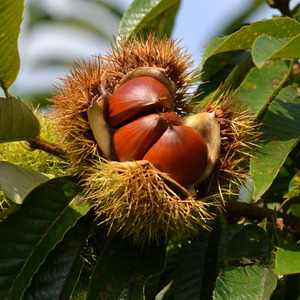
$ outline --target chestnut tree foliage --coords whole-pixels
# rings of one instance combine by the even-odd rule
[[[249,179],[241,189],[239,194],[230,198],[223,212],[217,215],[211,225],[211,232],[200,228],[198,237],[179,244],[175,242],[139,246],[133,245],[131,239],[123,239],[121,234],[107,236],[108,228],[94,221],[93,208],[85,202],[77,185],[77,178],[55,174],[44,174],[5,160],[2,148],[0,148],[0,187],[6,200],[1,199],[0,244],[0,299],[144,299],[248,299],[297,299],[300,295],[300,246],[298,242],[300,235],[300,151],[299,147],[300,127],[300,103],[299,99],[300,67],[300,4],[290,12],[287,1],[272,1],[271,5],[281,11],[282,15],[248,24],[235,24],[235,29],[215,39],[205,48],[201,65],[196,72],[203,82],[196,92],[196,102],[205,104],[228,90],[238,91],[240,99],[252,109],[256,119],[261,122],[259,147],[250,159]],[[31,109],[20,100],[17,95],[10,95],[9,88],[16,78],[19,70],[18,38],[24,10],[24,0],[1,0],[0,5],[0,84],[5,96],[0,99],[0,142],[4,144],[19,141],[26,147],[26,141],[31,141],[33,145],[39,145],[40,122]],[[120,36],[153,32],[159,37],[170,36],[180,1],[168,0],[135,0],[123,16],[118,32]]]

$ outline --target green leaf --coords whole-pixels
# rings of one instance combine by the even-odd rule
[[[251,108],[253,112],[256,117],[263,112],[267,105],[271,102],[282,86],[286,81],[291,71],[291,64],[287,62],[283,61],[279,61],[271,61],[270,64],[265,65],[260,69],[253,67],[240,85],[238,90],[240,99]]]
[[[25,169],[9,162],[0,161],[0,188],[6,195],[11,201],[17,204],[21,204],[27,195],[36,187],[40,184],[51,179],[43,174]]]
[[[33,276],[45,259],[48,253],[61,241],[65,234],[82,216],[86,214],[90,207],[84,203],[79,203],[79,199],[76,195],[75,184],[71,183],[70,178],[56,178],[41,185],[30,193],[24,201],[19,211],[10,216],[0,223],[0,299],[12,300],[21,299]]]
[[[250,224],[251,225],[244,226],[241,231],[237,232],[232,238],[228,244],[224,256],[224,260],[230,263],[230,261],[237,261],[242,264],[249,264],[257,261],[266,262],[270,254],[268,233],[263,229],[259,226]]]
[[[229,300],[252,299],[258,299],[269,300],[276,286],[276,276],[273,271],[273,265],[269,266],[259,265],[258,266],[232,267],[228,267],[225,271],[221,271],[221,272],[217,278],[215,292],[214,290],[213,299],[216,300]]]
[[[289,184],[289,189],[288,187],[289,192],[284,195],[284,198],[291,198],[296,197],[300,195],[300,170],[299,170],[292,179]]]
[[[258,36],[263,35],[267,35],[276,38],[290,38],[299,34],[300,28],[300,24],[296,20],[289,18],[275,18],[266,20],[254,22],[251,25],[242,27],[241,29],[231,35],[225,36],[224,37],[215,39],[212,44],[208,47],[206,49],[203,56],[203,61],[205,62],[210,58],[220,53],[225,52],[239,50],[250,49]]]
[[[270,37],[266,35],[263,35],[256,39],[253,45],[252,52],[253,60],[256,66],[260,68],[265,64],[267,60],[277,58],[289,58],[291,59],[296,58],[300,58],[300,46],[299,48],[300,40],[300,34],[292,38],[281,40]]]
[[[213,299],[221,300],[257,299],[269,299],[276,286],[277,279],[274,273],[274,259],[270,247],[270,238],[268,232],[256,225],[251,224],[243,226],[236,224],[228,226],[221,239],[221,253],[225,248],[224,260],[224,264],[221,269],[217,278],[216,285],[213,295]]]
[[[151,276],[159,273],[163,270],[165,262],[165,247],[161,245],[144,246],[144,248],[134,247],[131,242],[118,236],[114,236],[99,258],[92,275],[88,292],[87,300],[102,299],[119,299],[126,298],[134,300],[143,299],[143,292],[145,281]]]
[[[0,82],[0,86],[4,87],[6,91],[15,80],[17,76],[19,69],[20,65],[20,61],[18,49],[18,38],[20,31],[20,27],[23,17],[24,4],[24,0],[1,0],[0,5]]]
[[[283,275],[300,273],[300,244],[296,244],[292,245],[291,244],[289,245],[285,245],[284,248],[278,248],[276,252],[275,269],[275,273]]]
[[[67,232],[64,238],[48,255],[45,261],[33,278],[30,286],[26,291],[23,299],[33,299],[37,300],[52,299],[60,298],[58,299],[69,299],[75,287],[83,266],[83,261],[80,255],[82,248],[85,243],[89,233],[90,218],[83,217],[79,220],[76,225]]]
[[[39,122],[31,110],[19,99],[13,98],[12,97],[8,99],[0,98],[0,142],[6,142],[26,140],[36,140],[38,136],[40,131],[40,127]]]
[[[261,138],[260,146],[257,151],[255,151],[254,156],[250,161],[250,172],[254,180],[254,184],[253,199],[258,201],[268,188],[269,188],[287,157],[294,147],[300,140],[300,120],[299,116],[300,112],[299,94],[297,88],[287,87],[281,90],[281,91],[272,103],[264,119],[260,130],[264,133]]]
[[[122,36],[130,37],[132,34],[136,34],[143,29],[147,27],[158,28],[160,28],[159,33],[161,38],[166,32],[170,33],[170,25],[176,14],[178,6],[179,0],[134,0],[129,8],[125,13],[120,23],[118,34]],[[167,30],[163,29],[166,28]]]

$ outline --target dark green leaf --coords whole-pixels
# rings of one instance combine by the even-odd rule
[[[18,48],[18,39],[20,31],[20,27],[23,17],[24,4],[24,0],[1,0],[0,5],[0,86],[4,86],[5,89],[8,89],[15,80],[19,71],[20,63]]]
[[[48,255],[45,261],[33,278],[30,286],[26,291],[22,300],[33,300],[58,299],[69,299],[75,287],[83,266],[83,261],[80,256],[80,252],[88,236],[90,221],[86,218],[81,218],[74,227],[67,232],[64,238]]]
[[[270,254],[268,233],[258,225],[251,225],[244,226],[241,231],[237,232],[232,238],[228,244],[224,255],[224,259],[229,265],[231,261],[234,263],[237,261],[237,263],[245,264],[249,264],[257,261],[266,262]]]
[[[168,28],[168,21],[172,20],[177,11],[177,7],[179,0],[134,0],[129,8],[125,13],[120,23],[119,32],[118,30],[119,35],[129,37],[133,34],[135,34],[147,27],[148,28],[154,26],[157,28],[164,27]],[[166,32],[166,30],[160,30],[161,34]],[[170,29],[167,30],[170,31]]]
[[[34,274],[44,261],[47,255],[62,239],[65,234],[89,209],[88,205],[79,202],[80,198],[76,197],[75,186],[68,178],[56,178],[41,185],[30,193],[24,201],[19,211],[9,217],[0,223],[0,299],[14,300],[21,299],[23,294],[30,283]]]
[[[283,61],[279,61],[271,61],[270,64],[265,65],[260,69],[253,67],[247,75],[239,87],[238,92],[239,92],[240,100],[247,104],[251,108],[253,112],[256,117],[263,112],[267,105],[271,102],[282,86],[286,81],[291,70],[290,63]]]
[[[299,170],[292,179],[289,184],[289,189],[288,187],[289,192],[284,195],[284,198],[291,198],[296,197],[300,195],[300,170]]]
[[[31,191],[40,184],[51,179],[43,174],[25,169],[11,163],[3,161],[0,161],[0,188],[6,195],[11,201],[17,204],[21,204],[30,191]]]
[[[143,293],[145,282],[150,276],[160,273],[163,270],[165,262],[165,248],[163,245],[159,246],[155,245],[141,247],[133,246],[131,242],[118,236],[114,236],[99,258],[93,272],[88,292],[87,300],[102,299],[119,299],[126,298],[134,300],[143,299]]]
[[[29,108],[18,99],[12,97],[8,99],[0,98],[0,142],[6,142],[26,140],[36,140],[38,136],[40,131],[40,127],[39,122],[35,116]]]
[[[275,269],[275,273],[283,275],[288,274],[293,274],[300,273],[300,244],[296,244],[292,245],[285,245],[284,248],[278,248],[276,252]]]
[[[250,162],[250,170],[251,174],[254,179],[254,184],[253,199],[258,200],[266,191],[270,186],[279,171],[285,160],[300,139],[300,122],[299,113],[300,115],[299,95],[297,88],[289,87],[285,87],[278,95],[271,105],[264,119],[260,130],[264,133],[261,138],[261,144],[258,150],[254,152],[254,156]]]

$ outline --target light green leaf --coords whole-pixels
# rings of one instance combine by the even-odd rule
[[[299,170],[292,179],[289,184],[288,192],[289,190],[289,192],[284,195],[284,198],[291,198],[296,197],[300,195],[300,170]]]
[[[19,99],[18,99],[12,97],[8,99],[0,98],[0,142],[6,142],[27,140],[28,141],[32,140],[36,140],[39,134],[40,130],[40,126],[39,122],[31,110]]]
[[[119,32],[118,30],[119,35],[129,37],[133,34],[135,34],[147,27],[152,27],[160,28],[160,38],[166,30],[162,30],[161,27],[168,27],[170,23],[177,11],[179,0],[134,0],[129,8],[125,13],[120,23]],[[166,31],[170,32],[170,28]]]
[[[129,298],[133,300],[143,299],[144,285],[146,280],[151,276],[159,273],[163,270],[165,262],[165,246],[161,245],[159,246],[155,245],[140,247],[134,247],[130,241],[126,240],[119,236],[114,236],[111,241],[101,255],[94,269],[91,279],[87,297],[87,300],[91,300],[103,298],[106,299],[118,299]]]
[[[249,72],[237,90],[239,93],[240,100],[244,102],[253,112],[256,117],[260,114],[273,99],[287,79],[291,71],[291,64],[288,62],[275,60],[277,61],[271,61],[270,64],[265,65],[260,69],[253,67]]]
[[[254,180],[254,184],[253,199],[258,201],[270,186],[278,173],[280,168],[289,154],[300,139],[300,108],[299,95],[297,88],[287,87],[282,90],[271,104],[269,109],[264,119],[260,130],[264,133],[261,138],[261,144],[257,151],[255,151],[254,156],[250,161],[250,172]]]
[[[296,58],[300,58],[300,34],[292,38],[279,40],[265,35],[263,35],[256,39],[253,45],[252,52],[253,60],[257,67],[260,68],[264,65],[267,60],[277,58],[289,58],[291,59]]]
[[[22,204],[26,196],[36,187],[40,184],[49,180],[51,180],[49,176],[36,172],[28,170],[8,162],[0,161],[0,188],[6,195],[11,201],[17,204]]]
[[[20,27],[22,20],[23,16],[24,4],[24,0],[1,0],[0,3],[0,86],[4,87],[6,91],[15,80],[17,76],[19,69],[20,65],[20,61],[18,49],[18,38],[20,31]]]
[[[289,18],[275,18],[266,20],[254,22],[251,25],[242,27],[241,29],[231,35],[225,36],[221,38],[215,39],[212,44],[208,47],[206,49],[203,56],[203,60],[204,62],[215,55],[219,53],[238,50],[250,49],[255,41],[259,35],[267,35],[276,38],[290,38],[295,36],[299,34],[300,28],[300,24],[296,20]]]
[[[296,244],[292,245],[287,245],[283,248],[278,248],[276,252],[275,269],[275,273],[283,275],[300,273],[300,244]]]
[[[85,217],[79,220],[74,227],[67,232],[64,238],[48,255],[45,261],[33,278],[30,286],[26,291],[23,299],[32,299],[39,300],[52,299],[69,299],[76,285],[83,266],[83,258],[80,256],[82,248],[88,237],[89,233],[90,221]]]
[[[71,183],[70,178],[56,178],[41,185],[30,193],[24,201],[19,211],[5,219],[0,224],[0,299],[10,300],[21,299],[33,276],[45,259],[47,255],[62,239],[65,234],[89,210],[89,206],[85,203],[80,203],[80,199],[76,196],[75,184]]]
[[[213,294],[213,300],[231,300],[252,299],[256,299],[269,300],[276,286],[276,276],[273,270],[273,265],[269,266],[259,265],[257,266],[233,267],[229,267],[224,271],[221,272],[217,278],[215,290]]]

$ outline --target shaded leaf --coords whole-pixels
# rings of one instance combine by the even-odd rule
[[[69,299],[75,287],[83,266],[83,261],[80,256],[80,252],[88,237],[90,221],[85,217],[79,220],[76,225],[67,232],[64,238],[48,255],[45,261],[33,278],[30,286],[26,291],[23,298],[24,300],[65,299]]]
[[[165,248],[163,245],[159,246],[155,245],[147,246],[141,248],[133,246],[131,242],[118,236],[114,236],[99,258],[93,272],[88,292],[87,300],[102,299],[118,299],[125,298],[138,300],[143,298],[144,285],[146,280],[151,276],[159,273],[163,270],[165,262]]]
[[[250,172],[254,180],[253,200],[258,200],[266,191],[272,183],[288,155],[299,141],[300,139],[300,120],[299,116],[300,112],[299,97],[297,88],[287,87],[281,90],[281,91],[272,103],[264,119],[260,130],[264,133],[261,138],[261,146],[255,151],[254,156],[250,161]]]
[[[283,275],[288,274],[293,274],[300,273],[300,244],[296,244],[292,245],[285,245],[284,248],[278,248],[276,252],[275,269],[275,273]]]
[[[8,162],[0,161],[0,188],[6,195],[11,201],[17,204],[21,204],[27,195],[36,187],[40,184],[51,179],[48,176],[41,173],[36,172],[28,170]]]
[[[286,81],[291,70],[290,62],[280,61],[275,61],[271,61],[270,64],[265,65],[260,69],[253,67],[240,85],[238,90],[240,99],[251,108],[253,112],[256,117],[260,114],[273,99],[278,92],[282,86]]]
[[[226,251],[224,255],[224,259],[228,264],[232,261],[234,264],[236,260],[238,264],[248,264],[252,263],[256,261],[266,262],[270,254],[268,233],[263,229],[259,226],[250,224],[251,225],[244,226],[241,231],[237,232],[231,239],[229,243],[227,244]]]
[[[21,299],[23,294],[30,283],[34,274],[44,261],[47,255],[62,239],[65,234],[89,209],[88,205],[79,202],[80,199],[76,197],[75,185],[70,180],[70,178],[55,178],[41,185],[30,193],[26,198],[18,212],[10,216],[0,223],[0,299]]]
[[[300,34],[292,38],[284,39],[279,40],[268,36],[267,35],[263,35],[256,39],[253,45],[252,52],[253,60],[257,67],[260,68],[265,64],[267,60],[277,58],[289,58],[291,59],[296,58],[300,58],[300,46],[299,48],[300,40]]]
[[[24,4],[24,0],[17,0],[13,1],[9,0],[1,0],[0,5],[0,83],[6,88],[4,89],[8,89],[15,80],[19,71],[20,65],[20,61],[18,49],[18,39],[20,31],[20,27],[23,17]]]
[[[38,136],[40,131],[40,127],[39,122],[31,110],[19,99],[13,98],[12,97],[8,99],[0,98],[0,142],[6,142],[26,140],[36,140]]]
[[[126,36],[129,37],[133,34],[137,33],[141,30],[147,27],[149,28],[149,25],[154,26],[158,28],[161,26],[169,26],[167,21],[172,20],[177,11],[176,5],[178,5],[179,0],[134,0],[128,10],[124,14],[121,20],[118,33],[122,36]],[[162,34],[165,30],[160,30]]]

